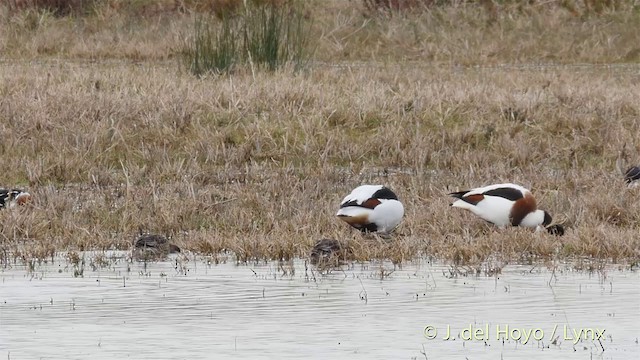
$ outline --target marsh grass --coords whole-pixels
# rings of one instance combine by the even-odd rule
[[[200,17],[195,19],[194,32],[194,39],[191,47],[185,51],[185,60],[188,64],[191,73],[199,76],[209,72],[213,72],[218,74],[230,71],[236,63],[240,61],[239,55],[237,47],[240,42],[241,36],[236,22],[227,17],[221,19],[222,24],[218,30],[213,30],[209,22]]]
[[[299,12],[287,13],[287,25],[294,34],[304,34],[286,43],[295,50],[301,47],[297,44],[305,39],[307,46],[303,47],[302,58],[333,63],[340,61],[388,62],[411,61],[448,66],[452,64],[475,65],[514,63],[606,63],[637,62],[640,58],[640,36],[637,31],[640,14],[632,1],[622,2],[619,10],[613,9],[587,16],[576,15],[557,6],[535,5],[516,7],[502,5],[500,14],[493,21],[482,6],[469,4],[464,6],[434,6],[425,11],[406,12],[401,16],[363,16],[362,7],[353,2],[331,0],[324,2],[305,2]],[[25,59],[60,57],[67,59],[158,61],[183,57],[189,48],[193,49],[193,35],[196,29],[196,17],[208,18],[203,11],[159,11],[150,16],[138,15],[138,11],[130,10],[130,1],[97,8],[87,16],[55,17],[45,10],[30,9],[11,12],[1,3],[0,51],[8,58]],[[241,16],[243,12],[234,5],[232,9],[211,17],[211,30],[218,30],[220,16]],[[297,19],[304,23],[309,31],[297,31]],[[190,4],[196,9],[200,9],[197,4]],[[169,10],[175,7],[166,5]]]
[[[95,0],[5,0],[5,6],[12,12],[24,10],[43,10],[48,11],[57,16],[76,15],[82,15],[90,13],[94,7],[99,3]]]
[[[195,19],[188,14],[154,20],[129,18],[108,12],[81,20],[46,16],[28,26],[26,12],[3,20],[0,45],[9,58],[0,65],[0,146],[1,186],[26,188],[34,197],[33,205],[0,212],[0,249],[4,263],[50,261],[58,251],[129,249],[140,230],[169,236],[182,249],[211,255],[232,254],[240,262],[306,257],[317,240],[333,237],[352,249],[344,261],[386,258],[399,265],[417,256],[427,256],[495,274],[502,264],[515,262],[552,264],[571,260],[588,269],[590,261],[637,265],[640,258],[640,191],[627,188],[616,166],[619,154],[625,148],[624,167],[640,164],[640,111],[636,63],[614,64],[635,59],[627,56],[639,42],[637,14],[619,11],[578,20],[568,13],[544,13],[498,18],[498,26],[487,26],[475,8],[439,8],[427,13],[371,20],[341,3],[332,2],[315,19],[312,33],[320,46],[316,58],[332,62],[312,65],[302,73],[238,70],[225,77],[195,77],[168,60],[177,53]],[[532,188],[539,204],[569,229],[561,238],[522,229],[495,229],[468,213],[449,208],[448,192],[508,180]],[[388,184],[406,205],[406,216],[390,243],[362,236],[335,217],[339,201],[353,188],[364,183]],[[537,65],[538,59],[553,59],[554,64]]]
[[[249,61],[266,66],[266,68],[272,71],[282,67],[288,63],[293,63],[296,68],[300,67],[306,59],[310,28],[299,4],[294,2],[287,6],[260,6],[255,9],[246,13],[247,24],[244,28],[245,47],[250,57]]]
[[[300,3],[296,2],[255,4],[250,2],[241,11],[216,17],[198,16],[195,21],[193,39],[183,52],[190,71],[197,76],[210,72],[218,74],[231,71],[235,66],[248,65],[274,71],[291,63],[295,69],[299,69],[308,54],[306,49],[309,38],[310,29],[305,20]]]
[[[184,249],[208,254],[233,253],[239,262],[306,257],[317,239],[336,238],[351,248],[347,260],[390,259],[398,264],[425,255],[482,270],[488,259],[499,259],[501,263],[604,259],[625,264],[639,261],[640,192],[627,188],[615,166],[619,151],[625,143],[630,163],[640,162],[638,90],[626,67],[602,69],[561,67],[544,70],[480,69],[452,73],[449,69],[404,67],[386,68],[317,68],[303,75],[259,73],[234,75],[233,80],[204,81],[163,67],[105,66],[98,72],[93,65],[37,65],[14,65],[2,72],[4,99],[1,106],[4,140],[0,165],[13,171],[3,173],[2,183],[28,188],[35,200],[31,206],[0,212],[2,247],[15,259],[49,259],[58,251],[129,249],[140,230],[163,234]],[[495,229],[468,213],[450,208],[447,192],[506,180],[532,187],[540,205],[568,227],[567,235],[560,238],[523,229]],[[339,202],[353,187],[363,183],[385,183],[397,192],[408,211],[392,242],[362,236],[334,216]],[[510,108],[527,115],[522,121],[503,114]]]
[[[477,6],[482,8],[492,22],[505,14],[514,11],[527,13],[539,9],[551,9],[568,11],[575,16],[588,16],[592,14],[600,14],[607,11],[615,11],[632,8],[637,6],[634,2],[621,0],[574,0],[552,1],[531,1],[525,2],[517,0],[483,0],[471,1],[449,0],[362,0],[362,4],[368,15],[402,15],[406,13],[428,11],[438,8],[449,7]]]

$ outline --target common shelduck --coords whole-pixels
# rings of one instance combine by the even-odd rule
[[[640,186],[640,167],[638,166],[632,166],[626,171],[624,176],[625,180],[629,187],[636,187]]]
[[[0,208],[8,207],[13,208],[18,205],[22,205],[26,204],[31,201],[31,195],[27,192],[21,190],[15,189],[0,189]]]
[[[528,189],[515,184],[506,183],[504,184],[496,184],[464,191],[455,192],[448,194],[458,199],[451,206],[468,210],[483,219],[500,227],[513,226],[520,226],[546,230],[555,235],[564,235],[564,228],[560,225],[551,225],[552,217],[548,212],[537,209],[536,200]]]
[[[143,234],[138,237],[134,243],[134,257],[139,260],[148,260],[167,257],[166,256],[171,253],[178,253],[182,251],[178,246],[171,244],[167,238],[161,235],[151,234]]]
[[[388,234],[396,228],[401,221],[404,214],[404,207],[394,192],[382,185],[361,185],[355,189],[342,200],[339,210],[336,215],[353,227],[363,232],[378,232],[382,234]]]

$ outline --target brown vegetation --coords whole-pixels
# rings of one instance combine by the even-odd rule
[[[86,18],[57,18],[25,12],[5,17],[0,28],[0,49],[7,56],[0,65],[1,185],[23,186],[34,196],[32,205],[1,212],[0,249],[4,259],[45,259],[62,250],[129,249],[139,230],[168,234],[182,249],[203,252],[233,251],[239,261],[307,256],[316,240],[333,237],[349,244],[353,260],[388,258],[398,263],[424,254],[459,264],[480,264],[490,258],[526,262],[595,258],[633,264],[640,260],[640,189],[628,189],[615,164],[619,151],[625,146],[631,157],[625,167],[640,163],[640,94],[637,83],[640,26],[637,12],[615,11],[579,20],[569,13],[545,11],[498,17],[496,25],[487,25],[476,7],[444,7],[431,12],[384,19],[362,17],[360,9],[330,1],[324,8],[314,3],[316,57],[319,61],[299,75],[284,70],[272,74],[241,69],[231,76],[195,78],[176,61],[164,61],[179,52],[194,20],[187,14],[151,19],[136,19],[107,12]],[[467,213],[450,209],[447,192],[508,180],[532,188],[540,206],[569,228],[562,238],[521,229],[497,230]],[[334,216],[342,196],[362,183],[388,184],[406,205],[406,214],[391,243],[362,236]],[[634,64],[584,65],[628,61]]]

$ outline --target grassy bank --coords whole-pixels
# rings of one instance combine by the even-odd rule
[[[0,248],[12,259],[49,258],[54,251],[129,248],[140,229],[167,234],[181,247],[206,254],[232,250],[240,260],[305,257],[316,239],[331,237],[350,242],[355,259],[386,258],[399,262],[424,254],[460,264],[480,264],[489,259],[536,262],[563,259],[594,259],[632,264],[640,259],[640,190],[626,188],[614,164],[624,146],[628,165],[640,163],[640,112],[637,64],[577,66],[577,62],[610,63],[625,61],[640,33],[636,12],[611,12],[581,19],[566,11],[580,26],[553,17],[543,26],[556,35],[548,43],[533,24],[498,36],[514,19],[502,15],[492,24],[477,24],[485,41],[470,41],[479,34],[469,24],[453,25],[462,15],[472,19],[480,8],[446,7],[423,13],[379,18],[363,17],[361,11],[333,1],[323,8],[315,3],[316,60],[330,63],[312,65],[297,75],[285,69],[272,73],[241,68],[231,76],[197,78],[187,73],[177,56],[194,21],[190,14],[134,18],[129,16],[49,17],[31,31],[21,22],[33,13],[13,14],[0,29],[6,57],[0,67],[0,124],[3,140],[0,146],[1,185],[26,187],[35,197],[34,206],[1,212]],[[507,180],[532,187],[540,205],[569,229],[562,239],[521,229],[496,230],[467,213],[450,208],[446,192]],[[383,183],[395,190],[408,209],[392,244],[361,237],[334,216],[341,198],[361,183]],[[416,53],[395,39],[396,31],[406,31],[415,16],[423,27]],[[566,65],[492,65],[546,60]],[[503,49],[487,57],[489,48]],[[437,56],[424,56],[430,47]]]
[[[640,37],[639,33],[640,11],[633,1],[615,1],[619,6],[605,6],[610,1],[567,1],[533,2],[528,7],[519,2],[504,1],[488,8],[479,2],[468,3],[452,1],[452,5],[411,8],[401,11],[369,11],[363,1],[304,1],[306,18],[312,25],[309,36],[315,50],[314,60],[330,62],[343,61],[376,61],[393,62],[401,60],[449,64],[487,64],[521,62],[586,63],[638,62],[640,58]],[[102,5],[82,8],[83,15],[56,16],[54,12],[34,8],[18,9],[2,6],[2,26],[0,30],[0,49],[6,58],[23,59],[54,57],[85,59],[127,59],[136,61],[163,60],[178,58],[184,50],[185,41],[194,35],[194,14],[219,14],[215,9],[225,9],[220,3],[242,3],[234,0],[138,2],[111,0]],[[595,2],[602,3],[600,7],[584,5]]]

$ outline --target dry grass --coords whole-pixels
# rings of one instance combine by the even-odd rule
[[[13,15],[0,28],[0,47],[13,58],[0,64],[0,167],[0,185],[26,187],[35,197],[34,206],[1,212],[0,248],[4,261],[50,258],[56,250],[128,249],[140,230],[168,234],[183,249],[212,254],[231,250],[239,261],[307,256],[316,239],[335,238],[349,243],[354,259],[388,258],[399,263],[424,254],[462,265],[478,266],[492,259],[499,263],[588,259],[633,264],[640,262],[640,189],[627,189],[615,166],[618,153],[626,143],[628,165],[640,163],[640,112],[637,64],[613,66],[450,66],[446,63],[487,64],[551,59],[560,63],[607,63],[620,61],[639,43],[638,13],[616,12],[567,23],[568,14],[547,17],[534,14],[526,25],[508,18],[491,27],[462,21],[454,27],[453,19],[474,19],[476,8],[445,8],[408,19],[388,18],[383,32],[381,20],[362,19],[356,10],[329,4],[317,23],[318,60],[387,60],[337,66],[317,64],[297,76],[286,70],[270,74],[241,69],[232,76],[197,79],[173,62],[156,62],[174,55],[191,23],[189,15],[134,21],[127,17],[43,18],[33,29],[23,23],[32,13]],[[532,187],[541,206],[570,228],[563,238],[517,229],[496,230],[469,214],[449,208],[446,192],[507,180]],[[407,214],[392,243],[362,237],[334,216],[342,196],[361,183],[382,183],[392,187],[405,203]],[[391,44],[404,37],[415,20],[419,42]],[[90,63],[77,60],[89,57],[102,60]],[[42,59],[50,54],[67,60]],[[582,32],[599,24],[598,31]]]
[[[640,34],[638,30],[640,13],[631,0],[619,5],[620,10],[603,10],[596,16],[584,11],[574,13],[558,3],[554,6],[531,5],[527,6],[503,5],[495,13],[476,3],[447,6],[429,7],[427,11],[406,12],[399,16],[371,16],[366,13],[365,6],[357,2],[334,1],[306,2],[308,17],[314,25],[310,40],[316,49],[315,59],[319,61],[374,61],[391,62],[408,60],[436,64],[489,64],[518,62],[571,63],[597,63],[638,62],[640,58]],[[6,57],[21,59],[56,57],[84,59],[128,59],[136,61],[154,61],[178,58],[193,32],[193,12],[172,5],[175,1],[156,11],[142,11],[153,15],[143,17],[138,10],[127,8],[131,2],[112,0],[111,5],[95,8],[90,16],[55,17],[52,13],[33,10],[11,11],[1,5],[0,50]],[[212,5],[211,12],[228,5],[234,2],[218,0],[221,5]],[[195,1],[190,8],[198,8],[200,2]],[[585,5],[577,9],[589,9]]]

